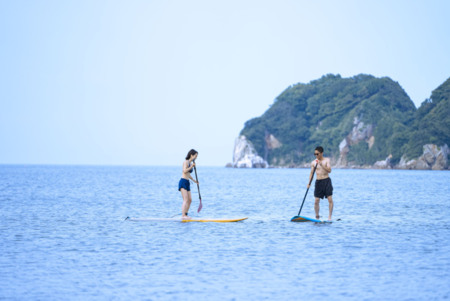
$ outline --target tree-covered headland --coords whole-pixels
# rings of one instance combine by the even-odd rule
[[[373,76],[361,74],[350,78],[343,78],[339,75],[328,74],[307,84],[300,83],[289,87],[279,95],[269,109],[261,116],[247,121],[240,134],[245,136],[253,145],[258,154],[272,166],[302,166],[311,161],[314,148],[320,144],[326,149],[326,156],[332,157],[333,163],[338,166],[371,166],[378,161],[388,159],[391,167],[401,162],[418,158],[423,152],[424,145],[433,144],[440,146],[450,145],[450,78],[431,93],[431,97],[423,102],[418,110],[400,84],[387,77],[377,78]]]

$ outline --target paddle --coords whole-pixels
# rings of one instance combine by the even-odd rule
[[[198,182],[197,171],[196,172],[196,167],[194,164],[194,168],[196,180],[198,189],[199,199],[200,201],[198,209],[198,214],[201,211],[202,207],[202,201],[201,197],[200,190]],[[195,164],[195,161],[194,162]]]
[[[312,176],[309,182],[308,187],[305,194],[304,198],[299,211],[297,216],[301,215],[300,214],[304,203],[309,190],[309,186],[310,186],[312,181],[314,177],[314,174],[316,170],[318,163],[319,162],[317,162],[314,168]]]

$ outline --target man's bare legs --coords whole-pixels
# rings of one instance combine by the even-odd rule
[[[328,219],[330,222],[332,218],[332,214],[334,205],[333,201],[332,196],[328,196],[327,198],[329,202],[329,214]],[[314,206],[316,217],[316,219],[319,219],[320,217],[319,213],[320,207],[320,198],[315,198],[315,202]]]
[[[319,213],[320,207],[319,202],[320,204],[320,198],[315,198],[314,210],[315,210],[316,219],[319,219],[320,218]]]
[[[329,214],[328,221],[331,221],[332,217],[332,214],[334,205],[333,201],[332,196],[328,196],[328,198],[327,198],[329,202]]]

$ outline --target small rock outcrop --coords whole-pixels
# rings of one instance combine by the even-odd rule
[[[428,169],[437,170],[441,170],[448,169],[448,162],[449,148],[447,144],[440,147],[434,144],[427,144],[423,146],[423,154],[419,158],[407,161],[405,157],[402,157],[397,167],[401,169],[409,169],[430,170]]]
[[[374,163],[373,168],[378,169],[388,169],[392,168],[391,159],[392,159],[392,155],[389,155],[385,160],[381,160]]]
[[[257,153],[252,143],[244,136],[239,136],[241,137],[236,138],[235,143],[233,157],[233,161],[232,166],[236,168],[264,168],[268,167],[268,163],[261,157]]]

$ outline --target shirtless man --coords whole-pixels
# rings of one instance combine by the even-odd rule
[[[317,177],[316,178],[314,194],[315,199],[315,203],[314,207],[316,216],[316,220],[320,218],[319,213],[320,205],[319,207],[320,199],[326,197],[329,202],[329,213],[328,220],[331,221],[333,208],[333,201],[332,196],[333,192],[333,188],[331,180],[329,177],[329,173],[331,173],[331,168],[330,159],[323,156],[323,147],[319,146],[315,150],[314,155],[316,156],[316,160],[312,161],[311,164],[310,183],[313,176],[314,168],[317,164],[316,173]],[[309,188],[310,184],[306,187]]]
[[[188,213],[192,200],[190,188],[190,184],[189,180],[191,180],[195,183],[199,183],[194,180],[190,174],[193,170],[195,164],[194,160],[197,158],[198,154],[197,150],[191,149],[188,153],[183,164],[182,174],[181,178],[179,182],[179,187],[178,189],[181,193],[183,199],[182,208],[182,219],[190,219]]]

